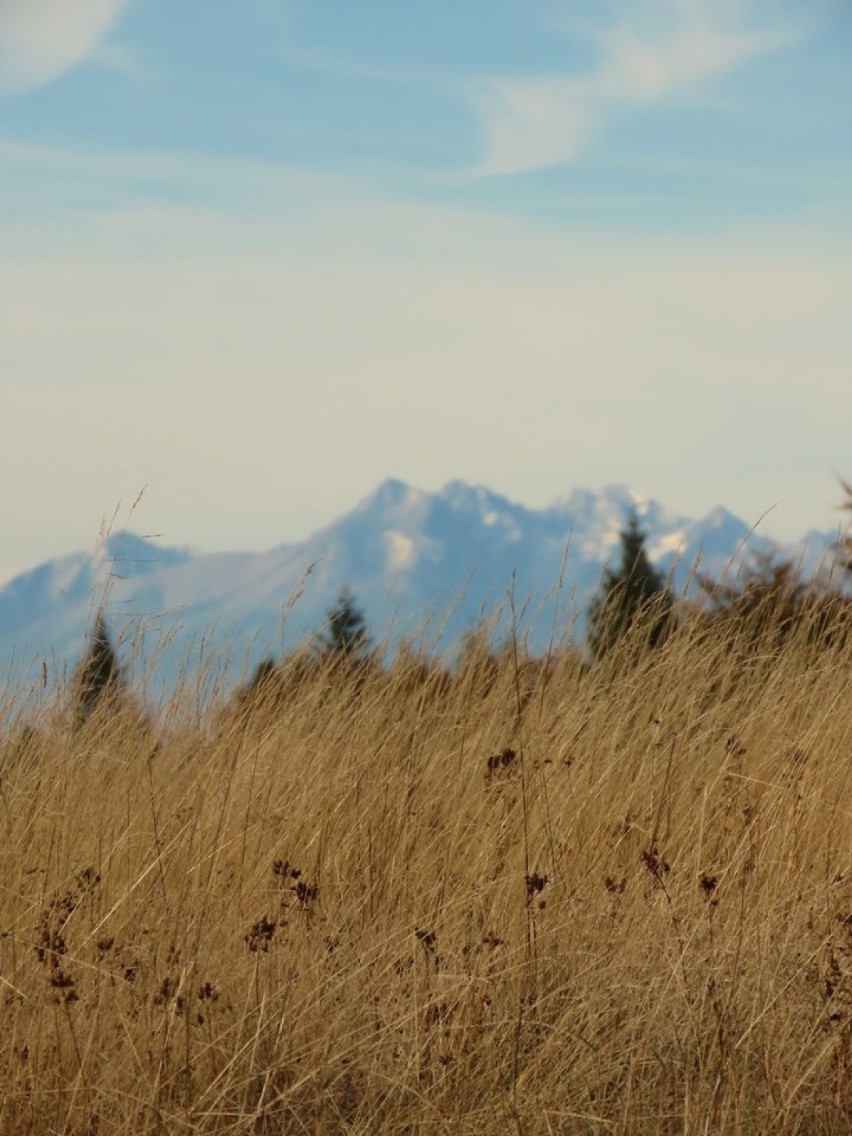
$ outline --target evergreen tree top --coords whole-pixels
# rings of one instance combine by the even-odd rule
[[[645,545],[647,537],[641,527],[636,512],[632,510],[620,534],[621,548],[620,567],[616,570],[610,567],[605,570],[600,593],[591,606],[588,619],[588,642],[593,655],[599,659],[641,619],[649,615],[650,609],[654,608],[649,624],[649,644],[654,647],[661,642],[670,623],[673,601],[663,577],[651,563]]]
[[[358,606],[354,594],[349,587],[343,586],[339,592],[336,604],[327,614],[327,621],[324,631],[317,639],[317,650],[322,657],[334,659],[344,659],[354,662],[364,661],[371,647],[371,638],[364,613]]]
[[[647,535],[641,527],[636,512],[631,510],[626,526],[621,530],[621,570],[614,578],[628,583],[633,587],[649,595],[662,590],[664,586],[663,577],[652,565],[647,553],[646,546]]]
[[[78,724],[84,723],[106,695],[116,693],[123,685],[122,671],[110,637],[103,612],[99,611],[90,634],[88,650],[78,665],[75,674],[76,717]]]

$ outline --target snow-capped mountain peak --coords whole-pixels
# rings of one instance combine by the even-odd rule
[[[93,610],[103,601],[110,626],[126,630],[152,625],[169,645],[160,665],[174,670],[192,643],[204,642],[208,658],[217,645],[233,659],[230,674],[235,679],[262,654],[277,654],[321,626],[342,585],[352,588],[377,640],[410,634],[431,613],[440,629],[437,646],[451,642],[486,613],[504,605],[510,586],[524,599],[539,597],[536,617],[526,633],[533,650],[548,638],[553,620],[552,592],[565,560],[564,595],[573,595],[580,611],[599,584],[603,565],[618,555],[620,531],[634,510],[647,534],[649,556],[680,585],[688,580],[700,555],[704,573],[717,575],[752,548],[771,549],[768,540],[721,506],[699,520],[675,515],[656,501],[616,483],[599,490],[575,489],[543,510],[530,509],[486,488],[456,480],[431,493],[390,477],[350,511],[302,541],[280,545],[268,552],[203,554],[165,545],[129,532],[112,533],[95,552],[77,553],[42,564],[0,587],[0,663],[14,658],[63,657],[72,661],[82,651]],[[812,571],[831,546],[832,534],[811,533],[801,545],[803,570]],[[782,550],[795,558],[798,545]]]

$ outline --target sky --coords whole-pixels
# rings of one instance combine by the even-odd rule
[[[373,0],[0,0],[0,581],[47,558],[93,546],[105,524],[204,549],[268,548],[326,525],[391,475],[429,490],[461,477],[538,508],[573,489],[622,482],[691,517],[722,504],[780,540],[840,524],[838,476],[852,476],[852,9],[841,0],[433,0],[427,5]]]

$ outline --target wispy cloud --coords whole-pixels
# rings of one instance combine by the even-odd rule
[[[593,21],[566,21],[561,30],[587,41],[597,56],[591,69],[578,76],[492,78],[471,87],[471,100],[483,127],[486,154],[477,172],[483,176],[503,175],[570,163],[605,129],[609,121],[628,108],[652,105],[766,54],[790,46],[806,33],[803,25],[757,18],[756,9],[745,0],[633,0],[630,6],[602,5],[604,15]]]
[[[40,87],[56,80],[77,64],[101,49],[103,38],[128,0],[2,0],[0,7],[0,95],[14,94]]]

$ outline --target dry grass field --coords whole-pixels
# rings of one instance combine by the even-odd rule
[[[140,725],[126,709],[98,714],[76,732],[50,709],[32,709],[26,731],[10,693],[0,786],[0,990],[3,1134],[460,1134],[849,1135],[852,1119],[852,656],[841,649],[813,650],[803,640],[736,653],[723,633],[707,636],[685,626],[653,655],[631,657],[629,649],[588,670],[568,655],[536,668],[506,652],[495,675],[473,666],[449,683],[409,659],[353,682],[328,669],[293,681],[286,695],[194,720],[185,694],[156,725]]]

